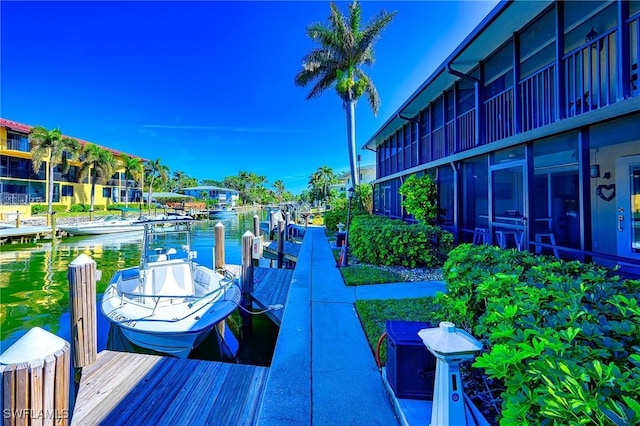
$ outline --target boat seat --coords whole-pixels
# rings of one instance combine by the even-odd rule
[[[152,267],[145,283],[145,294],[159,296],[194,296],[194,287],[191,275],[190,266],[186,263],[175,263],[177,264],[161,265]]]

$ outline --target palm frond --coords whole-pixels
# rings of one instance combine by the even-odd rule
[[[378,111],[380,106],[380,100],[379,95],[375,86],[372,81],[362,70],[358,69],[358,76],[359,80],[364,81],[364,94],[366,94],[369,104],[375,116],[377,116]]]
[[[397,11],[389,13],[383,11],[371,20],[363,30],[361,39],[359,40],[357,48],[356,48],[358,56],[365,57],[367,56],[367,51],[371,52],[373,45],[380,37],[382,32],[393,19],[396,15]]]

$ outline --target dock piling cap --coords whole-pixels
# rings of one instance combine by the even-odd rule
[[[455,355],[472,354],[482,349],[482,344],[470,334],[461,329],[455,327],[455,324],[447,321],[440,322],[439,328],[433,328],[420,330],[418,334],[427,348],[431,351],[443,355]]]
[[[67,343],[65,340],[39,327],[34,327],[19,339],[4,352],[0,357],[0,365],[5,365],[14,364],[22,362],[26,362],[36,359],[41,359],[58,351],[63,349]]]

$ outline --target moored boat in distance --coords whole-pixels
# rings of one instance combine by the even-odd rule
[[[224,206],[226,207],[215,208],[209,210],[209,217],[212,218],[218,217],[235,216],[237,215],[237,213],[233,208]]]
[[[69,224],[62,224],[58,225],[58,229],[72,235],[97,235],[127,232],[142,232],[144,228],[137,219],[126,219],[119,216],[106,216],[93,221],[92,221]]]
[[[194,262],[197,253],[190,250],[191,219],[168,219],[140,222],[144,228],[143,247],[140,266],[116,271],[103,296],[101,307],[102,312],[111,323],[119,327],[128,340],[139,346],[183,358],[187,357],[191,351],[203,341],[217,323],[224,320],[239,305],[241,293],[238,279],[228,271],[215,271]]]

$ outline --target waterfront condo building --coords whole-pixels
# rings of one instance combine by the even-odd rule
[[[46,172],[48,164],[44,161],[37,173],[33,171],[31,159],[31,148],[28,137],[31,126],[0,118],[0,214],[5,218],[18,212],[28,217],[31,213],[31,204],[47,204],[48,177]],[[53,204],[68,207],[75,204],[90,204],[91,185],[88,177],[78,182],[80,161],[71,161],[69,170],[64,174],[60,165],[53,172],[54,188],[52,196]],[[131,202],[137,202],[141,200],[142,191],[139,182],[126,178],[124,170],[121,166],[110,179],[97,178],[94,205],[104,208],[113,203],[124,203],[126,198]],[[112,152],[120,167],[124,153],[109,148],[104,148]],[[84,145],[90,142],[74,138]]]
[[[502,1],[401,106],[363,146],[376,152],[376,179],[374,183],[374,210],[378,214],[412,221],[402,206],[398,189],[407,176],[429,174],[437,183],[438,225],[452,232],[458,242],[487,243],[585,261],[595,260],[604,264],[616,264],[640,272],[640,88],[639,71],[640,49],[640,1]]]

